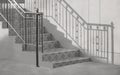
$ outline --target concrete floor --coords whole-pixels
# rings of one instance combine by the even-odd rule
[[[1,61],[0,59],[0,75],[120,75],[120,66],[116,66],[112,65],[103,64],[91,62],[81,63],[73,65],[62,67],[54,69],[50,69],[42,67],[38,68],[35,67],[35,65],[22,64],[22,63],[15,61],[2,59]]]

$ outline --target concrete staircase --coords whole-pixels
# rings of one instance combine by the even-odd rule
[[[39,55],[41,59],[40,62],[41,63],[40,66],[42,65],[43,66],[51,68],[55,68],[64,66],[68,65],[77,64],[75,63],[89,62],[90,60],[90,58],[89,57],[85,57],[79,49],[73,48],[75,49],[71,48],[66,48],[62,45],[58,39],[54,38],[53,34],[48,31],[49,30],[47,26],[48,25],[44,25],[43,30],[44,30],[43,39],[44,43],[43,44],[44,49],[44,53],[41,54]],[[21,23],[16,24],[16,26],[14,26],[15,29],[18,34],[20,34],[23,40],[27,39],[26,42],[30,44],[25,45],[23,42],[16,34],[9,26],[10,25],[6,25],[8,24],[3,20],[3,24],[2,27],[4,28],[8,28],[9,30],[9,36],[16,36],[15,41],[16,44],[18,44],[22,45],[22,50],[23,54],[24,52],[26,53],[28,52],[29,54],[34,52],[34,56],[35,55],[36,47],[35,45],[36,41],[36,34],[35,36],[36,30],[36,25],[32,25],[32,23],[28,24],[26,29],[27,33],[28,34],[25,34],[25,30],[24,27],[20,27],[19,24]],[[41,27],[39,30],[39,52],[41,53],[41,36],[40,31],[41,33]],[[49,22],[48,26],[52,25]],[[20,20],[22,19],[18,18],[16,19]],[[58,28],[54,26],[52,26],[55,28]],[[62,32],[58,32],[61,34],[62,34]],[[53,31],[56,32],[57,32],[57,30]],[[64,34],[62,37],[64,38]],[[56,36],[59,35],[58,33]],[[45,20],[44,22],[46,22]],[[26,45],[26,49],[25,47]],[[31,44],[33,45],[30,45]]]

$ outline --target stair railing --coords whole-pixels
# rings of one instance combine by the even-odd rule
[[[16,42],[19,43],[23,44],[23,50],[27,50],[29,49],[29,45],[33,46],[34,48],[35,46],[36,52],[36,66],[39,67],[39,54],[38,56],[40,49],[43,54],[43,30],[42,28],[43,26],[42,18],[43,20],[43,14],[38,12],[33,13],[23,9],[23,7],[22,9],[20,5],[19,7],[19,4],[14,0],[6,0],[4,1],[0,1],[0,13],[1,17],[5,20],[3,21],[6,21],[8,25],[7,26],[9,29],[10,35],[17,35],[15,36],[19,37],[19,41],[17,38]],[[35,27],[34,28],[34,29],[31,28]],[[42,43],[41,45],[39,44]],[[39,48],[41,48],[42,46],[42,49]]]
[[[114,32],[113,34],[114,28],[113,23],[109,24],[97,24],[87,23],[73,8],[64,0],[31,0],[33,1],[29,1],[24,4],[24,7],[34,12],[33,8],[37,8],[41,9],[39,11],[44,13],[44,15],[46,18],[50,17],[63,29],[66,33],[66,38],[70,37],[78,46],[83,51],[87,54],[91,56],[93,56],[104,59],[108,63],[114,63]],[[28,4],[29,2],[29,6]]]

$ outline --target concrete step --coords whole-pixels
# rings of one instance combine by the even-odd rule
[[[57,41],[44,41],[43,49],[45,50],[57,48],[61,48],[61,46],[59,42]],[[28,44],[30,45],[26,44],[28,45],[23,44],[22,49],[24,51],[36,51],[36,47],[35,44]],[[41,45],[39,45],[39,49],[38,47],[39,51],[41,51],[42,47],[41,49]]]
[[[56,62],[52,62],[53,64],[53,68],[56,68],[66,66],[75,64],[79,63],[90,62],[92,60],[88,57],[76,57],[78,58],[69,59],[62,61]]]
[[[31,43],[35,44],[36,42],[36,34],[31,34],[33,35],[21,35],[24,41],[25,39],[26,41],[26,43]],[[55,40],[52,35],[53,34],[48,33],[44,33],[46,34],[43,34],[43,41],[54,41]],[[23,43],[23,41],[17,36],[15,40],[16,40],[16,43]],[[42,39],[42,35],[40,33],[39,35],[38,39],[39,37],[39,41],[40,43]]]
[[[63,60],[70,59],[78,57],[82,57],[82,54],[80,50],[70,49],[60,48],[58,49],[53,49],[45,50],[42,56],[42,61],[46,62],[50,62],[57,61],[55,62]]]
[[[76,64],[81,63],[87,62],[91,62],[91,59],[88,57],[75,57],[75,58],[63,60],[59,61],[47,62],[43,62],[39,65],[42,65],[44,67],[53,69],[56,68],[63,67]]]
[[[33,27],[29,28],[25,28],[27,29],[23,28],[15,28],[16,32],[21,35],[27,35],[36,34],[36,27]],[[16,33],[12,30],[14,29],[9,28],[9,36],[16,36]],[[45,26],[43,29],[43,33],[47,33],[46,28],[45,30]],[[41,33],[41,29],[39,27],[39,35]],[[25,34],[25,32],[26,32],[26,33]]]

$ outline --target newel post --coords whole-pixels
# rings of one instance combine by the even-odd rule
[[[39,33],[38,32],[39,28],[37,27],[39,27],[38,23],[39,17],[37,16],[39,16],[38,12],[39,14],[39,9],[37,9],[36,12],[36,67],[39,67],[39,51],[38,44],[39,46],[39,41],[37,40],[39,40],[38,36],[39,38]]]
[[[111,55],[112,59],[112,64],[114,64],[114,24],[115,23],[111,22],[111,44],[112,56]]]

